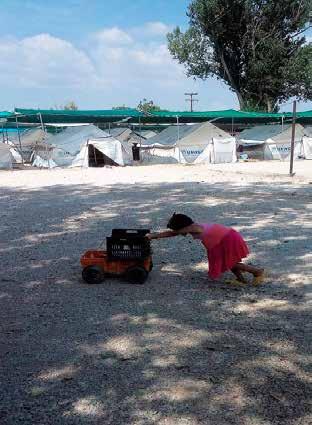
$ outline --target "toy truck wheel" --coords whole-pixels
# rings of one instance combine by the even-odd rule
[[[104,273],[102,269],[100,267],[96,266],[88,266],[83,269],[82,273],[82,277],[85,282],[89,284],[99,284],[103,282],[104,280]]]
[[[143,284],[146,280],[148,276],[148,272],[142,267],[137,266],[129,268],[126,272],[126,279],[129,283],[134,284]]]

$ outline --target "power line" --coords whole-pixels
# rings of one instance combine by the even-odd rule
[[[198,95],[198,93],[195,93],[191,92],[193,93],[185,93],[185,96],[189,96],[190,97],[186,99],[185,98],[186,102],[190,102],[191,110],[192,113],[193,111],[193,104],[194,102],[198,102],[199,101],[198,99],[194,99],[193,97]]]

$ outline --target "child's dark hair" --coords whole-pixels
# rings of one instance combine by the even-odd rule
[[[172,217],[170,219],[167,225],[167,228],[172,229],[170,230],[178,231],[194,223],[194,222],[191,218],[186,215],[182,214],[178,214],[174,213]]]

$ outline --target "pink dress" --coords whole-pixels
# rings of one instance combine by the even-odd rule
[[[209,276],[214,279],[218,278],[223,273],[231,269],[244,258],[248,256],[249,252],[248,246],[240,234],[232,228],[217,224],[211,223],[199,224],[203,229],[202,233],[193,235],[193,239],[200,239],[207,250],[209,266]]]

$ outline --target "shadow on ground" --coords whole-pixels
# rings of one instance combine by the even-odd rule
[[[1,375],[2,387],[0,416],[2,424],[140,424],[309,424],[311,419],[311,386],[308,355],[311,346],[310,315],[309,309],[311,261],[310,253],[311,229],[309,225],[311,191],[309,187],[296,188],[255,184],[241,188],[233,184],[182,183],[162,185],[118,185],[102,188],[90,186],[56,186],[38,190],[20,191],[2,188],[0,194],[1,267],[0,286],[1,312]],[[155,268],[145,286],[127,285],[117,280],[109,280],[100,286],[87,286],[81,282],[79,258],[84,249],[97,246],[113,227],[164,227],[172,211],[182,211],[195,217],[198,222],[214,221],[230,225],[241,231],[248,241],[253,252],[250,261],[270,269],[270,278],[265,286],[229,287],[223,281],[213,282],[207,279],[205,254],[200,245],[184,237],[153,242]]]

